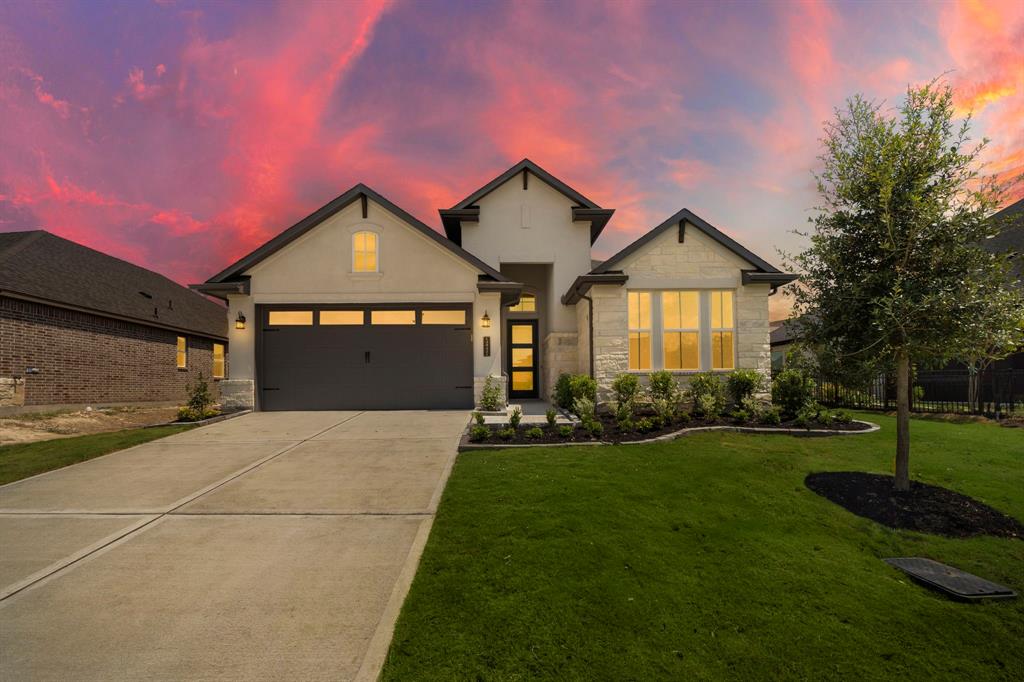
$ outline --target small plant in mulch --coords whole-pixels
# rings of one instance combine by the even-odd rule
[[[570,439],[573,435],[574,429],[573,425],[567,424],[558,427],[558,433],[560,437],[564,439]]]
[[[515,430],[520,426],[522,419],[522,411],[520,407],[515,407],[509,416],[509,423],[512,429]]]
[[[962,538],[984,535],[1024,539],[1024,526],[1020,521],[970,497],[946,488],[911,481],[910,490],[901,492],[894,489],[894,480],[892,476],[859,472],[824,472],[808,474],[804,482],[809,489],[854,514],[871,520],[891,528]]]
[[[556,424],[557,414],[556,410],[552,409],[548,409],[545,414],[547,423],[549,427],[554,428]]]
[[[469,438],[471,442],[477,443],[485,441],[491,435],[491,430],[482,424],[477,424],[470,429]]]
[[[532,427],[526,431],[525,435],[528,439],[535,440],[540,439],[544,437],[544,431],[539,427]]]
[[[210,418],[220,414],[219,410],[213,408],[213,398],[210,392],[208,383],[200,372],[194,382],[186,384],[186,392],[188,396],[186,405],[179,408],[177,414],[178,421],[186,421],[190,422]]]

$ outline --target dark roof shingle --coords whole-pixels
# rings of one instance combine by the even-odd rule
[[[227,330],[226,312],[223,307],[157,273],[41,230],[0,233],[0,292],[15,294],[94,312],[133,320],[142,323],[217,338],[225,338]]]

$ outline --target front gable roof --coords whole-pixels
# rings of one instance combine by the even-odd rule
[[[593,269],[593,273],[601,273],[613,270],[627,257],[637,252],[667,230],[674,228],[680,230],[680,243],[684,238],[686,226],[691,225],[755,267],[752,273],[757,281],[779,280],[779,284],[787,283],[796,277],[782,272],[689,210],[684,208]],[[782,278],[788,278],[783,283]]]
[[[476,204],[487,195],[518,175],[523,174],[524,190],[530,174],[541,180],[576,204],[572,208],[572,221],[589,221],[591,225],[591,245],[596,240],[614,212],[614,209],[604,209],[527,158],[525,158],[450,208],[439,210],[447,237],[456,243],[461,243],[461,222],[479,222],[479,208]]]
[[[209,279],[205,285],[197,285],[198,289],[211,292],[222,289],[210,285],[242,281],[246,271],[316,227],[354,202],[371,200],[399,218],[412,228],[426,236],[482,272],[485,279],[508,283],[508,278],[416,218],[361,182],[315,211]]]

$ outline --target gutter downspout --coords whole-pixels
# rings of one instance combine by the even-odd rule
[[[594,307],[592,298],[588,295],[581,294],[580,297],[588,301],[588,330],[589,352],[589,369],[590,377],[594,379],[594,369],[595,365],[594,350],[594,332],[593,317]]]

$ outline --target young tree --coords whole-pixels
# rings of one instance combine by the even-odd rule
[[[892,115],[860,96],[854,96],[826,127],[821,172],[815,175],[822,203],[813,222],[809,248],[791,260],[802,273],[802,285],[794,291],[796,312],[800,315],[802,337],[844,363],[896,372],[897,400],[896,490],[909,490],[909,392],[912,365],[934,363],[965,355],[981,343],[978,324],[1002,337],[1019,336],[1024,302],[1008,276],[1007,257],[987,253],[979,245],[999,228],[987,219],[1000,202],[1002,191],[994,179],[980,175],[978,158],[987,141],[972,145],[968,136],[970,118],[955,125],[951,89],[936,82],[910,89],[898,114]]]

